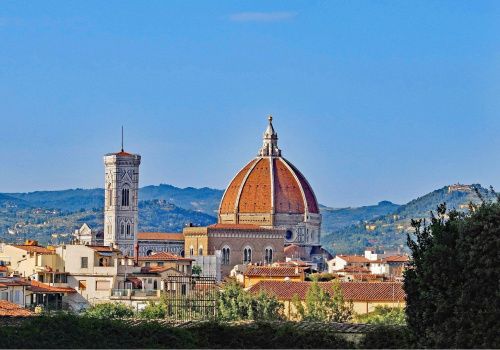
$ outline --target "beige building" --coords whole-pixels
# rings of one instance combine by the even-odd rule
[[[247,224],[214,224],[207,227],[187,227],[183,230],[185,238],[185,249],[188,257],[196,258],[200,256],[212,256],[216,254],[216,250],[221,252],[221,266],[222,274],[228,276],[235,265],[240,264],[268,264],[274,261],[284,261],[284,242],[285,230],[273,228],[264,228],[259,226]]]

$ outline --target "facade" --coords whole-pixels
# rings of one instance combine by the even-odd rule
[[[184,256],[185,252],[184,235],[181,233],[166,233],[138,232],[139,257],[148,256],[154,253],[166,252],[179,255]]]
[[[264,134],[262,148],[258,151],[258,156],[249,162],[232,180],[224,193],[219,209],[218,224],[249,224],[256,225],[266,228],[279,228],[285,231],[285,245],[295,244],[303,248],[307,254],[309,260],[316,260],[322,270],[325,266],[320,242],[321,234],[321,216],[315,194],[306,179],[296,167],[283,157],[277,144],[278,136],[273,127],[271,116],[268,126]]]
[[[105,173],[105,195],[104,218],[104,245],[112,245],[116,247],[126,255],[133,255],[135,247],[138,241],[138,200],[139,178],[139,167],[141,160],[141,155],[126,153],[122,148],[121,152],[104,155]]]
[[[221,269],[223,275],[229,275],[234,266],[238,264],[258,264],[262,265],[284,260],[284,242],[285,230],[276,228],[264,228],[259,226],[248,224],[214,224],[207,227],[186,227],[183,231],[185,238],[185,246],[186,256],[196,259],[200,256],[215,256],[218,251],[221,253]]]
[[[244,284],[245,288],[247,288],[257,284],[258,283],[263,280],[296,281],[302,282],[305,281],[305,272],[306,268],[300,267],[282,267],[268,266],[264,267],[258,266],[248,266],[244,275]]]

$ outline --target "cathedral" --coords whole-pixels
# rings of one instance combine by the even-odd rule
[[[209,256],[214,257],[209,269],[227,274],[233,265],[253,263],[261,264],[283,261],[286,256],[285,247],[290,246],[293,251],[300,250],[302,259],[315,263],[319,270],[324,270],[330,254],[320,245],[322,219],[315,194],[305,177],[293,164],[283,157],[278,145],[278,136],[269,117],[269,122],[263,136],[263,144],[256,157],[238,172],[225,191],[218,210],[218,224],[203,228],[190,226],[185,228],[183,234],[161,233],[138,233],[138,203],[140,155],[128,153],[123,150],[117,153],[112,153],[104,155],[105,179],[104,232],[98,232],[85,225],[74,233],[78,242],[84,244],[112,246],[122,251],[123,255],[137,255],[142,256],[164,251],[191,257],[204,264]]]

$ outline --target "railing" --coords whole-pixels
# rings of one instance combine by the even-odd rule
[[[154,290],[132,289],[111,289],[111,296],[114,297],[132,297],[130,296],[137,297],[159,297],[160,290]]]

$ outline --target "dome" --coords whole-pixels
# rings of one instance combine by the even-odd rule
[[[277,146],[278,137],[272,125],[272,117],[264,133],[263,144],[256,157],[240,170],[230,183],[223,196],[219,209],[219,223],[244,224],[252,224],[261,226],[282,228],[287,230],[285,239],[287,243],[319,244],[321,220],[321,216],[315,195],[310,185],[302,173],[290,162],[281,156],[281,151]]]
[[[281,213],[294,214],[319,213],[318,206],[314,193],[304,176],[288,161],[281,157],[257,157],[249,162],[235,177],[228,186],[222,200],[219,212],[220,214],[235,213]]]

